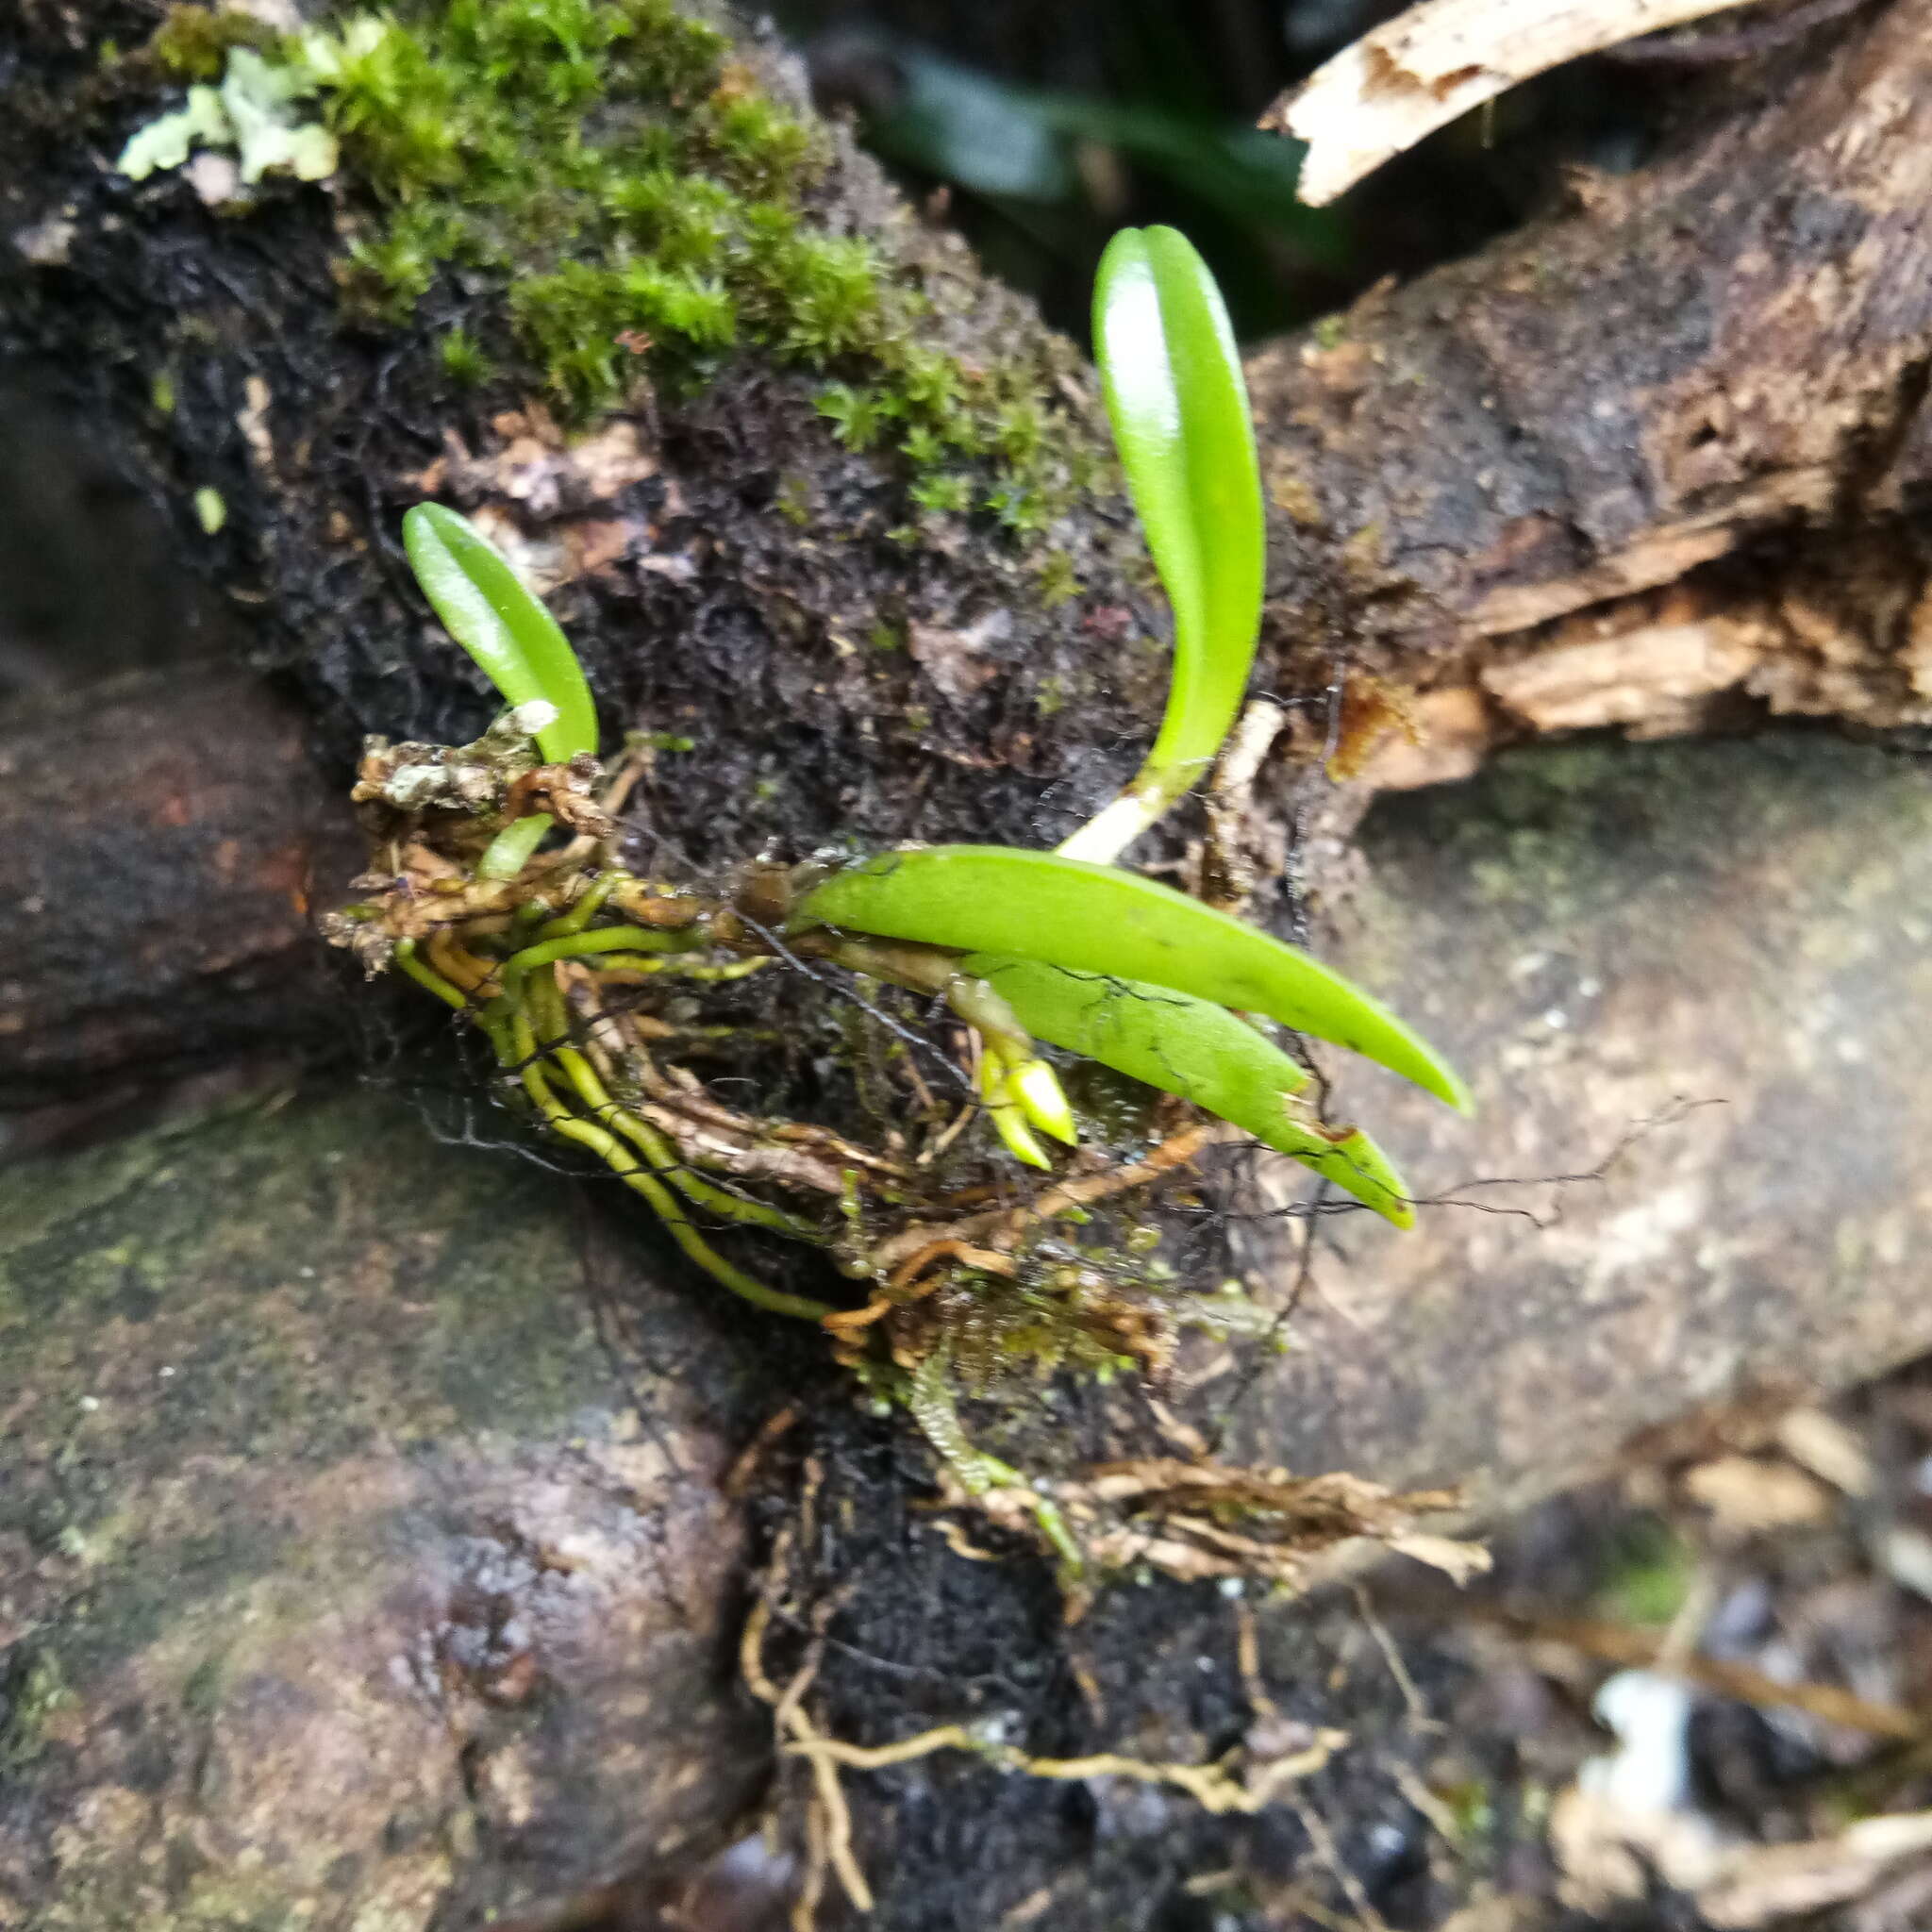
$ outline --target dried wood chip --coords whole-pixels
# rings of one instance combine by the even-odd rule
[[[1299,182],[1305,203],[1322,206],[1437,129],[1524,80],[1582,56],[1733,8],[1744,0],[1425,0],[1348,46],[1269,108],[1259,125],[1299,138],[1309,146]]]

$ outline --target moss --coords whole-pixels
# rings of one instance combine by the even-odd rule
[[[464,325],[441,336],[442,369],[453,383],[544,389],[575,422],[624,404],[643,376],[676,394],[705,385],[731,356],[754,353],[826,378],[816,399],[840,442],[899,467],[916,508],[941,514],[988,513],[1023,539],[1046,526],[1094,476],[1082,435],[1070,435],[1035,353],[973,365],[935,345],[937,313],[917,275],[868,236],[840,231],[836,198],[820,191],[836,157],[824,129],[768,96],[719,31],[658,0],[415,0],[375,34],[342,35],[322,78],[324,115],[339,144],[352,221],[339,273],[346,305],[364,325],[404,327],[428,301]],[[176,8],[148,50],[171,75],[212,76],[242,35],[202,8]]]
[[[1694,1553],[1672,1526],[1657,1518],[1640,1518],[1621,1526],[1614,1537],[1595,1593],[1601,1608],[1623,1623],[1643,1626],[1668,1624],[1681,1608],[1689,1593],[1695,1566]]]
[[[440,353],[444,373],[453,383],[462,388],[478,387],[490,381],[495,374],[494,363],[475,337],[459,326],[450,331],[442,340]]]
[[[957,473],[941,473],[924,476],[912,485],[909,495],[921,509],[936,514],[963,514],[971,509],[973,494],[969,478]]]
[[[147,43],[147,56],[169,78],[191,83],[211,83],[221,76],[229,54],[238,47],[246,47],[269,56],[280,46],[281,35],[250,13],[237,9],[215,10],[200,5],[173,6]]]
[[[0,1768],[15,1771],[32,1762],[40,1755],[48,1720],[73,1697],[60,1664],[51,1652],[23,1646],[6,1674],[4,1707],[8,1715],[0,1728]]]
[[[812,521],[812,505],[810,485],[808,479],[795,474],[788,474],[780,479],[774,495],[774,508],[795,527],[803,528]]]
[[[225,1694],[228,1673],[228,1660],[225,1651],[206,1656],[197,1662],[183,1683],[181,1693],[182,1708],[191,1715],[204,1719],[211,1719],[218,1713]]]
[[[1075,574],[1072,560],[1064,551],[1054,550],[1041,557],[1037,571],[1038,594],[1043,608],[1051,609],[1078,596],[1083,588]]]
[[[858,390],[845,383],[834,383],[822,388],[815,399],[819,412],[832,425],[832,433],[842,445],[858,452],[876,447],[891,415],[898,413],[892,399],[882,396],[877,391]]]

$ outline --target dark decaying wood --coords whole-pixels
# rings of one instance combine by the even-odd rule
[[[1647,737],[1730,722],[1757,708],[1892,727],[1932,721],[1932,593],[1915,507],[1927,478],[1924,376],[1932,350],[1931,108],[1926,0],[1897,0],[1726,100],[1730,109],[1649,170],[1577,182],[1574,206],[1464,262],[1364,302],[1341,325],[1260,353],[1250,365],[1275,515],[1271,680],[1278,689],[1325,682],[1341,635],[1365,667],[1420,690],[1420,741],[1386,735],[1363,773],[1371,789],[1464,775],[1498,742],[1607,724]],[[644,573],[591,572],[574,615],[623,619],[702,659],[708,625],[739,659],[748,614],[783,626],[731,682],[784,737],[775,799],[742,828],[755,844],[775,812],[792,836],[839,803],[883,831],[955,835],[986,819],[1021,835],[1057,824],[1103,785],[1125,695],[1144,706],[1158,687],[1114,660],[1142,599],[1115,604],[1098,558],[1070,625],[1028,608],[1024,576],[974,583],[987,552],[916,566],[870,554],[858,571],[785,559],[761,508],[742,541],[693,549],[689,533],[719,518],[653,519],[632,507]],[[588,514],[630,505],[661,473],[716,501],[724,472],[808,465],[847,496],[863,472],[786,417],[783,434],[756,440],[720,421],[690,425],[668,449],[627,427],[581,462],[484,430],[504,458],[475,465],[477,501],[507,500],[541,533],[554,570]],[[392,672],[375,696],[341,654],[341,606],[302,607],[291,619],[320,650],[329,724],[398,725],[381,706],[424,708],[422,675],[394,676],[393,650],[423,647],[393,608],[393,569],[379,578]],[[55,817],[15,784],[0,801],[0,824],[39,819],[38,867],[64,876],[115,812],[112,790],[77,788]],[[848,650],[815,677],[810,641],[848,640],[880,596],[914,604],[910,657],[856,678]],[[158,904],[180,908],[221,890],[218,837],[143,855]],[[8,973],[36,1016],[102,1005],[58,956]],[[635,646],[646,709],[688,724],[708,697]],[[286,774],[285,737],[245,703],[223,734],[236,769],[258,759]],[[1025,695],[1050,677],[1108,700],[1017,724]],[[283,517],[274,538],[296,578],[318,567],[322,528]],[[0,1040],[0,1077],[16,1082],[32,1069],[12,1028]],[[894,759],[922,774],[915,815],[887,775]],[[663,584],[696,564],[702,592],[666,604]],[[98,1029],[75,1064],[98,1069],[118,1051]],[[8,182],[24,234],[41,189]],[[975,733],[1021,782],[980,768]],[[937,715],[909,740],[902,719],[914,701]],[[217,553],[252,599],[245,553]],[[197,1000],[192,952],[168,980]],[[97,732],[132,733],[139,718],[106,713]],[[820,796],[825,771],[845,771],[841,799]],[[266,997],[254,1009],[271,1033],[285,1021]],[[114,950],[74,948],[110,973]]]
[[[1656,163],[1628,176],[1576,175],[1568,209],[1407,287],[1369,297],[1336,327],[1262,352],[1249,368],[1288,562],[1278,576],[1290,614],[1306,605],[1311,582],[1341,585],[1355,618],[1379,631],[1390,675],[1429,687],[1421,755],[1396,750],[1379,778],[1399,784],[1468,772],[1496,741],[1596,724],[1669,735],[1752,708],[1874,725],[1922,724],[1932,717],[1932,605],[1919,512],[1932,467],[1925,378],[1932,351],[1932,15],[1921,0],[1896,0],[1854,26],[1746,75],[1729,94],[1726,119],[1687,133]]]
[[[360,862],[359,842],[310,757],[301,716],[248,675],[208,665],[84,690],[77,697],[23,708],[0,725],[0,774],[7,835],[0,842],[0,1103],[66,1096],[133,1075],[153,1078],[266,1043],[300,1051],[340,1027],[333,975],[313,941],[313,911],[332,902]]]
[[[0,1815],[0,1895],[27,1912],[81,1898],[102,1922],[163,1925],[208,1896],[279,1909],[389,1906],[408,1927],[476,1924],[485,1907],[534,1907],[632,1871],[666,1887],[744,1826],[762,1792],[769,1728],[733,1685],[746,1554],[814,1488],[807,1570],[838,1602],[813,1707],[846,1737],[875,1743],[952,1718],[995,1718],[1032,1748],[1210,1756],[1249,1722],[1229,1604],[1210,1588],[1110,1591],[1072,1632],[1039,1563],[971,1561],[921,1507],[926,1466],[895,1427],[858,1417],[815,1345],[675,1269],[645,1222],[498,1152],[491,1120],[324,1090],[12,1172],[0,1186],[0,1327],[8,1482],[0,1488],[0,1592],[10,1775]],[[1485,1509],[1518,1504],[1652,1444],[1657,1428],[1746,1441],[1787,1407],[1932,1345],[1916,1258],[1932,1237],[1932,1128],[1918,1026],[1932,977],[1905,908],[1932,894],[1932,791],[1919,769],[1860,748],[1799,737],[1767,742],[1516,752],[1476,783],[1377,813],[1345,962],[1443,1036],[1475,1074],[1484,1111],[1469,1125],[1361,1079],[1347,1093],[1445,1205],[1405,1239],[1360,1217],[1329,1223],[1282,1358],[1186,1355],[1167,1401],[1234,1453],[1405,1481],[1466,1480]],[[941,1759],[848,1780],[884,1924],[989,1924],[1043,1886],[1067,1885],[1057,1924],[1140,1926],[1193,1876],[1250,1862],[1280,1878],[1279,1819],[1213,1824],[1184,1800],[1096,1786],[1098,1825],[1020,1778]],[[1400,1813],[1401,1704],[1365,1631],[1277,1607],[1261,1620],[1269,1691],[1300,1722],[1349,1728],[1357,1741],[1308,1792],[1338,1822]],[[1302,1224],[1241,1243],[1274,1303],[1292,1295]],[[720,1473],[789,1407],[748,1496],[726,1496]],[[1083,1401],[1040,1420],[1105,1452],[1108,1412]],[[1164,1843],[1171,1885],[1146,1890],[1147,1834]],[[795,1625],[781,1618],[773,1670],[796,1666]],[[1601,1179],[1493,1186],[1601,1167]],[[1000,1856],[956,1857],[958,1832]]]

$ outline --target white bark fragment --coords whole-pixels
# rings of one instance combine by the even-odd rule
[[[1576,58],[1744,4],[1746,0],[1424,0],[1344,49],[1269,109],[1259,125],[1308,143],[1298,190],[1304,203],[1322,206],[1435,130],[1528,78]]]

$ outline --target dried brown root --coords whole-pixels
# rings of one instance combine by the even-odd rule
[[[802,1662],[782,1687],[771,1676],[764,1655],[776,1606],[790,1590],[794,1553],[815,1504],[822,1473],[809,1463],[797,1514],[778,1534],[760,1591],[741,1635],[738,1664],[747,1690],[772,1711],[774,1739],[782,1757],[803,1759],[812,1776],[802,1817],[806,1866],[791,1921],[795,1932],[813,1932],[828,1873],[859,1913],[873,1909],[874,1894],[853,1850],[851,1811],[841,1781],[841,1771],[885,1771],[949,1749],[968,1753],[1006,1772],[1059,1783],[1113,1777],[1181,1790],[1214,1815],[1253,1815],[1276,1803],[1293,1786],[1324,1770],[1352,1740],[1345,1730],[1312,1727],[1281,1719],[1264,1694],[1257,1704],[1257,1721],[1240,1745],[1208,1762],[1155,1761],[1109,1751],[1067,1757],[1036,1756],[952,1722],[884,1746],[863,1746],[824,1733],[805,1707],[824,1655],[825,1629],[841,1600],[837,1594],[818,1602],[806,1621],[809,1634]]]
[[[778,1534],[763,1590],[747,1617],[738,1650],[741,1676],[751,1693],[773,1710],[774,1736],[783,1752],[824,1741],[803,1706],[823,1655],[823,1627],[837,1606],[837,1597],[822,1601],[815,1613],[813,1638],[802,1664],[782,1690],[770,1678],[762,1657],[774,1601],[786,1587],[798,1522],[808,1518],[820,1481],[817,1470],[809,1469],[798,1517]],[[806,1809],[807,1864],[799,1896],[791,1916],[792,1932],[813,1932],[826,1868],[836,1875],[851,1905],[861,1913],[873,1909],[873,1893],[852,1849],[851,1817],[835,1767],[828,1760],[812,1761],[813,1789]]]
[[[1112,1167],[1057,1184],[1027,1202],[970,1214],[949,1224],[914,1225],[877,1245],[872,1257],[879,1267],[892,1271],[935,1243],[950,1241],[978,1242],[1003,1253],[1011,1253],[1030,1230],[1072,1208],[1088,1207],[1156,1181],[1211,1147],[1247,1142],[1251,1137],[1225,1123],[1202,1123],[1177,1133],[1140,1161]]]
[[[1112,1776],[1179,1789],[1215,1815],[1253,1815],[1275,1801],[1286,1787],[1321,1772],[1351,1740],[1347,1731],[1320,1729],[1298,1748],[1272,1757],[1257,1754],[1245,1743],[1220,1760],[1197,1764],[1150,1761],[1108,1751],[1067,1759],[1039,1757],[978,1737],[967,1726],[950,1723],[890,1745],[867,1748],[820,1735],[786,1745],[787,1754],[847,1769],[878,1770],[916,1760],[941,1750],[958,1750],[975,1755],[1003,1769],[1056,1782]]]
[[[943,1487],[944,1507],[974,1510],[1005,1531],[1038,1536],[1037,1494],[1049,1498],[1091,1564],[1107,1570],[1155,1569],[1183,1580],[1260,1579],[1299,1591],[1316,1581],[1324,1558],[1348,1544],[1368,1541],[1429,1563],[1459,1583],[1488,1568],[1488,1554],[1477,1544],[1423,1532],[1417,1519],[1457,1509],[1463,1499],[1453,1489],[1400,1492],[1342,1472],[1299,1479],[1281,1472],[1153,1458],[1094,1467],[1079,1478],[1036,1483],[1028,1494],[997,1488],[976,1494],[950,1477]]]

